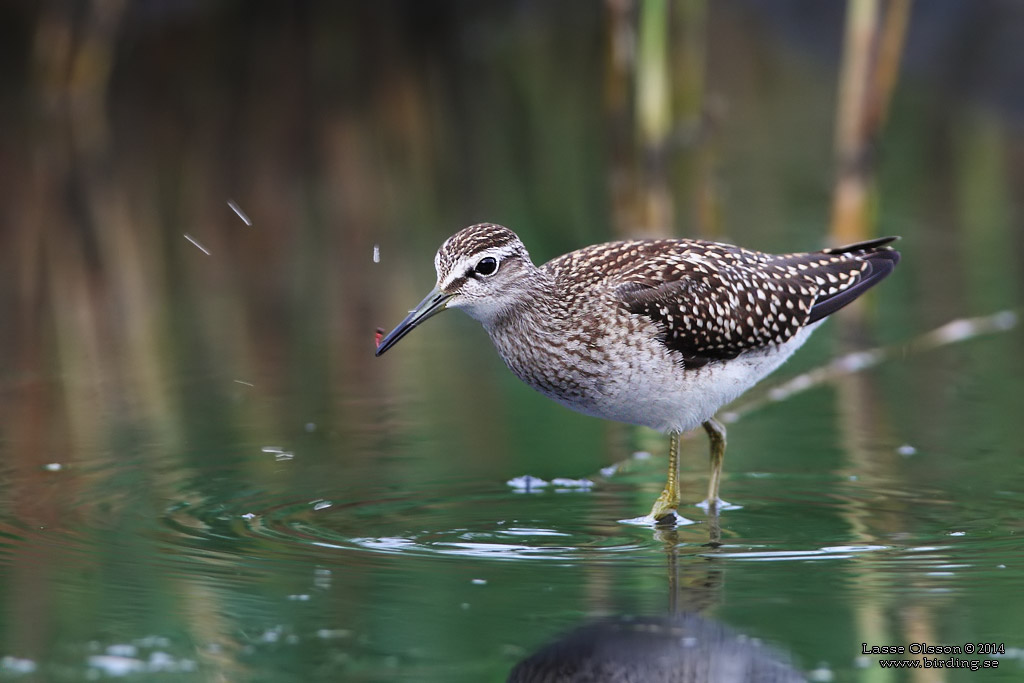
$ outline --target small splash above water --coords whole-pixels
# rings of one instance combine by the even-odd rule
[[[717,512],[738,510],[743,509],[743,506],[737,504],[733,504],[718,498],[715,508]],[[700,508],[708,513],[711,507],[709,501],[705,500],[695,504],[696,507]]]
[[[522,492],[529,493],[537,491],[548,486],[549,482],[543,479],[529,475],[524,475],[507,481],[506,484],[518,492]]]
[[[594,486],[594,482],[585,478],[577,479],[557,477],[549,481],[530,475],[524,475],[507,481],[506,484],[517,492],[526,493],[535,493],[549,486],[553,486],[555,492],[580,491],[588,491]]]
[[[187,233],[184,233],[183,235],[187,241],[188,241],[196,247],[206,255],[210,257],[211,253],[209,249],[208,249],[194,237]]]
[[[662,528],[670,526],[687,526],[697,523],[678,514],[678,512],[672,512],[672,520],[664,518],[656,519],[650,514],[634,518],[619,520],[619,523],[637,526],[656,528]]]
[[[249,217],[240,207],[234,200],[228,200],[227,204],[236,215],[248,226],[252,227],[253,224],[251,219]]]
[[[594,486],[594,482],[588,479],[555,478],[550,483],[556,487],[555,491],[584,490],[589,490]]]

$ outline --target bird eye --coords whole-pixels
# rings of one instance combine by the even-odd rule
[[[476,273],[482,276],[489,276],[496,272],[498,265],[498,261],[492,257],[485,257],[479,261],[475,268]]]

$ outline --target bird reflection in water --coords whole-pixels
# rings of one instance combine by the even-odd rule
[[[792,683],[806,681],[805,677],[788,663],[785,656],[755,639],[737,633],[715,621],[690,613],[660,617],[612,617],[591,622],[546,645],[514,667],[507,680],[512,683]]]
[[[785,653],[700,614],[720,603],[723,578],[721,565],[715,558],[716,549],[722,545],[718,516],[712,515],[706,554],[681,558],[680,549],[684,544],[675,528],[657,529],[653,535],[665,549],[668,590],[668,614],[661,616],[610,616],[589,622],[545,645],[515,666],[507,679],[509,683],[792,683],[808,680],[791,664]]]

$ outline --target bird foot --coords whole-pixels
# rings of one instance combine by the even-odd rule
[[[679,502],[678,497],[671,495],[668,490],[664,490],[653,505],[649,516],[657,523],[667,520],[671,521],[676,516],[676,512]]]

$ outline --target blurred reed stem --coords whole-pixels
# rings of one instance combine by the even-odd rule
[[[667,2],[663,0],[648,0],[640,4],[638,39],[636,100],[638,135],[640,143],[646,149],[653,150],[663,148],[671,126],[671,86],[668,75],[669,16]]]
[[[638,148],[642,156],[642,168],[639,178],[639,226],[648,234],[669,234],[674,218],[674,202],[668,186],[667,161],[672,120],[671,96],[672,86],[669,75],[669,6],[666,0],[647,0],[639,4],[638,44],[636,70],[636,124]]]
[[[621,235],[667,236],[676,232],[677,201],[692,209],[697,233],[713,233],[718,214],[714,204],[709,175],[713,158],[702,143],[706,62],[707,0],[651,0],[636,4],[625,0],[608,1],[609,20],[606,102],[612,133],[612,165],[610,181],[614,224]],[[695,227],[687,223],[682,230],[693,233]],[[628,93],[633,94],[630,112]],[[631,127],[632,135],[621,133]]]
[[[836,126],[835,149],[838,170],[833,202],[831,233],[837,244],[861,240],[873,233],[873,216],[874,152],[883,128],[897,77],[911,6],[911,0],[890,0],[883,16],[880,0],[848,0],[846,29],[840,77]]]
[[[682,151],[674,156],[671,181],[690,219],[682,228],[684,234],[713,237],[721,233],[721,210],[714,172],[718,157],[708,110],[706,77],[707,69],[708,4],[706,0],[676,0],[671,17],[671,39],[670,62],[672,67],[673,97],[672,105],[675,116],[673,136],[677,145]]]
[[[883,15],[880,0],[848,0],[845,36],[840,76],[835,143],[837,178],[834,194],[831,235],[836,244],[863,240],[875,232],[875,155],[898,74],[911,0],[890,0]],[[881,393],[871,373],[857,373],[840,377],[835,385],[839,407],[838,426],[845,452],[842,474],[882,482],[900,478],[894,461],[877,459],[864,435],[897,432],[889,412],[882,409]],[[903,623],[904,633],[896,635],[887,632],[884,615],[892,606],[885,601],[870,598],[855,607],[856,623],[860,639],[866,641],[883,637],[909,641],[916,633],[931,633],[931,613],[919,614],[912,628]],[[881,511],[866,507],[843,510],[843,517],[852,537],[865,544],[884,544],[903,519],[903,509]],[[840,353],[866,346],[873,330],[866,319],[862,300],[838,317]],[[873,569],[858,568],[852,577],[857,584],[869,585],[879,579]]]

